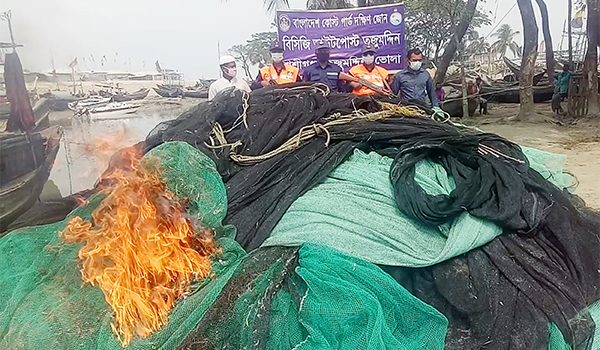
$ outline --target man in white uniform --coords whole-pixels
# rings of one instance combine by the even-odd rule
[[[222,73],[222,77],[211,84],[209,88],[209,93],[208,97],[209,101],[213,99],[219,92],[232,86],[236,88],[247,92],[251,92],[250,88],[246,81],[236,78],[237,70],[235,60],[232,56],[226,55],[221,57],[219,62],[221,69]]]

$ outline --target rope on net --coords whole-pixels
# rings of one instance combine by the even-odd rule
[[[209,137],[210,144],[205,143],[206,147],[213,149],[230,148],[230,159],[242,165],[251,165],[267,160],[283,153],[292,151],[301,147],[302,143],[322,134],[326,135],[325,147],[329,146],[331,139],[329,128],[334,126],[347,124],[357,121],[379,121],[391,118],[416,117],[424,118],[429,116],[423,110],[416,106],[407,106],[386,102],[378,102],[382,109],[377,112],[369,112],[363,109],[355,109],[350,115],[343,115],[339,113],[335,113],[326,118],[324,123],[316,123],[302,127],[297,134],[289,139],[275,150],[259,155],[244,155],[236,153],[238,148],[243,145],[241,141],[229,142],[226,137],[228,133],[235,129],[243,123],[247,129],[249,127],[247,122],[250,94],[245,91],[242,95],[242,105],[243,109],[231,128],[225,131],[219,123],[215,123]],[[332,91],[326,84],[316,83],[309,86],[300,86],[288,88],[275,88],[270,91],[275,92],[290,91],[319,93],[327,97]],[[434,115],[428,117],[444,124],[450,120],[449,114],[445,113],[445,118],[440,118]],[[481,150],[485,152],[491,150]]]
[[[426,116],[421,110],[413,106],[401,106],[388,103],[379,103],[383,106],[381,111],[370,113],[364,110],[357,110],[349,115],[341,115],[337,113],[330,116],[325,123],[315,123],[301,128],[297,134],[289,139],[275,150],[259,155],[252,156],[237,154],[233,148],[230,155],[231,159],[236,162],[243,165],[249,165],[258,163],[269,159],[283,153],[295,150],[301,147],[302,143],[324,133],[326,137],[325,147],[329,146],[331,139],[329,128],[338,125],[348,124],[357,121],[378,121],[396,117],[422,117]]]

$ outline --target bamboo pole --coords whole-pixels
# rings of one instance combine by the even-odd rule
[[[462,98],[463,96],[462,102],[463,118],[467,118],[469,116],[468,101],[467,85],[464,65],[464,61],[461,61],[460,66],[461,71],[462,87]]]
[[[567,20],[568,36],[568,49],[569,63],[570,69],[574,69],[573,64],[573,55],[572,50],[573,52],[572,39],[572,27],[571,23],[572,19],[572,0],[568,0],[568,16]]]

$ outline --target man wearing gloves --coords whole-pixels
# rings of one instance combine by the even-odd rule
[[[209,88],[209,93],[208,97],[209,101],[213,99],[219,92],[232,86],[243,91],[250,92],[250,88],[246,82],[242,79],[237,79],[237,69],[234,57],[227,55],[225,55],[220,58],[219,64],[222,72],[222,77],[211,84]]]
[[[379,93],[389,93],[387,86],[388,71],[384,68],[375,64],[376,49],[370,45],[364,45],[362,52],[362,63],[353,67],[349,71],[350,75],[360,80],[358,81],[351,81],[350,84],[353,89],[353,94],[358,95],[369,95]]]
[[[407,52],[408,68],[399,72],[395,75],[391,86],[393,93],[398,95],[404,100],[421,102],[428,105],[431,104],[432,108],[436,115],[444,116],[444,113],[439,106],[439,102],[436,95],[434,86],[429,73],[422,68],[422,63],[423,59],[422,52],[418,49],[412,49]]]
[[[275,42],[271,44],[270,49],[272,64],[264,67],[260,69],[257,78],[251,86],[252,90],[274,85],[282,85],[294,83],[300,81],[299,69],[291,65],[288,65],[283,62],[284,52],[279,42]]]

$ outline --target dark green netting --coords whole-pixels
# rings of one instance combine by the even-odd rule
[[[450,223],[437,226],[427,225],[407,216],[397,208],[389,175],[392,159],[373,152],[367,154],[357,149],[348,159],[328,175],[326,179],[296,199],[275,227],[263,246],[297,246],[305,242],[324,244],[352,256],[361,258],[373,263],[394,266],[418,267],[431,266],[482,246],[502,234],[502,229],[491,221],[475,217],[465,211]],[[420,161],[415,170],[415,180],[430,195],[447,195],[456,188],[454,181],[440,164],[430,161]],[[556,185],[565,187],[564,164],[564,156],[557,155],[525,147],[527,157],[533,169],[545,175]]]
[[[99,288],[82,283],[80,272],[81,264],[77,257],[79,245],[66,244],[58,236],[69,218],[76,216],[89,220],[92,212],[102,200],[102,196],[96,195],[90,199],[88,204],[73,211],[66,220],[49,225],[25,228],[11,232],[0,240],[0,349],[122,349],[110,327],[113,317],[112,311]],[[172,349],[182,342],[212,304],[245,254],[242,248],[234,241],[235,231],[234,227],[220,227],[220,222],[226,211],[226,202],[224,186],[211,161],[199,151],[184,143],[167,143],[157,148],[147,155],[149,160],[162,159],[158,169],[170,190],[188,201],[189,213],[214,224],[216,243],[224,252],[213,257],[213,277],[193,285],[191,294],[186,299],[180,299],[170,315],[168,324],[163,329],[146,339],[135,338],[129,348],[136,349]],[[190,181],[196,186],[181,186],[185,181]]]
[[[371,349],[443,349],[448,321],[438,311],[414,297],[376,265],[343,254],[325,246],[306,243],[296,252],[295,248],[267,247],[256,250],[245,259],[206,316],[183,344],[182,349]]]

